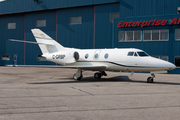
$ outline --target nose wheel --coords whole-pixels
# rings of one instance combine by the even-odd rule
[[[152,79],[156,76],[153,74],[150,75],[153,77],[148,77],[147,79],[147,83],[153,83],[154,81],[154,79]]]

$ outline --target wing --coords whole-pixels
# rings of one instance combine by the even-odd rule
[[[106,66],[57,66],[43,65],[15,65],[18,67],[40,67],[44,68],[42,67],[47,68],[62,68],[71,69],[75,69],[90,70],[97,70],[98,71],[107,69],[106,68]],[[7,65],[10,66],[14,66],[12,65]]]
[[[106,66],[58,66],[56,67],[65,68],[77,69],[88,70],[99,70],[97,71],[101,70],[105,70],[106,68]]]

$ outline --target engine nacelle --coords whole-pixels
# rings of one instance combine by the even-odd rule
[[[74,63],[79,60],[80,57],[78,52],[77,51],[67,50],[65,51],[59,52],[46,55],[43,56],[46,57],[47,60],[50,61],[55,62],[61,64],[70,64]]]
[[[79,60],[79,53],[75,51],[73,56],[76,62],[77,61]]]

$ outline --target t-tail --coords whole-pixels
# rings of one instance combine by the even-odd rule
[[[9,39],[10,41],[21,42],[27,43],[38,44],[41,50],[43,55],[49,54],[60,51],[65,49],[64,47],[50,37],[42,31],[39,29],[31,29],[32,32],[37,42],[25,41],[21,40]]]
[[[43,55],[52,53],[60,51],[64,49],[64,47],[50,37],[39,29],[31,29],[32,32],[37,42],[43,54]],[[43,43],[45,44],[40,44]]]

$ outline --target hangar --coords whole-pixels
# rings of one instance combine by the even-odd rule
[[[64,46],[76,48],[89,49],[96,48],[94,49],[105,48],[138,48],[143,50],[152,56],[174,63],[178,67],[170,73],[180,73],[180,49],[180,0],[51,0],[53,1],[45,0],[5,0],[0,0],[0,52],[1,57],[0,62],[0,66],[9,65],[13,65],[13,55],[17,55],[17,65],[54,65],[56,64],[44,60],[41,56],[41,52],[38,46],[33,44],[16,43],[8,40],[9,39],[15,39],[27,41],[35,41],[30,29],[39,28]]]

